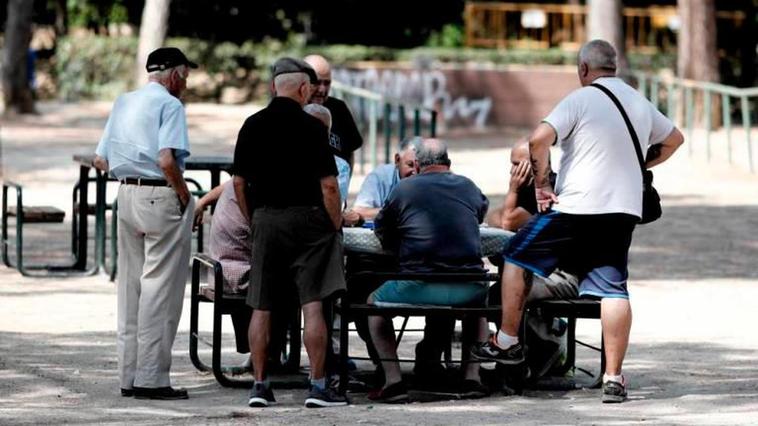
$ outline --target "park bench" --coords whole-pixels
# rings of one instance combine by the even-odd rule
[[[226,372],[232,369],[222,364],[222,338],[223,334],[222,321],[224,315],[229,315],[246,307],[246,294],[237,294],[233,295],[225,294],[223,290],[223,274],[222,265],[216,260],[205,254],[197,253],[193,257],[192,266],[191,289],[190,332],[189,346],[190,358],[194,366],[199,370],[204,372],[211,371],[220,385],[227,387],[251,387],[253,383],[252,379],[236,379],[227,376]],[[301,346],[300,312],[299,305],[290,322],[289,333],[289,344],[286,348],[284,368],[285,372],[295,373],[299,370]],[[199,308],[201,304],[212,304],[213,310],[213,329],[210,343],[201,338],[198,330],[199,316]],[[290,387],[300,387],[305,383],[302,377],[281,376],[273,377],[271,381],[281,388]],[[212,359],[210,367],[200,359],[198,351],[198,341],[202,341],[212,349]],[[214,280],[214,287],[200,285],[201,270],[213,270]]]
[[[376,315],[390,317],[403,317],[404,321],[396,339],[398,345],[401,340],[409,317],[445,317],[459,320],[485,317],[488,321],[498,323],[501,316],[500,306],[476,307],[424,306],[415,305],[388,307],[381,307],[370,304],[352,304],[344,297],[335,307],[335,311],[344,317],[340,324],[340,357],[339,361],[340,385],[340,392],[345,392],[348,381],[349,333],[348,322],[357,316],[369,316]],[[600,303],[594,300],[580,299],[571,300],[547,300],[530,303],[525,310],[525,315],[536,314],[552,317],[568,318],[567,339],[567,358],[564,364],[564,373],[575,366],[577,343],[600,352],[600,366],[599,373],[592,375],[587,370],[579,369],[591,375],[593,380],[587,387],[597,388],[601,382],[605,363],[602,342],[599,348],[576,340],[575,334],[576,320],[580,318],[600,319]],[[379,284],[388,280],[416,280],[432,282],[499,281],[498,274],[442,273],[416,274],[396,273],[359,272],[348,278],[348,286]],[[518,393],[526,383],[522,381],[517,379],[514,383]],[[460,363],[460,361],[450,361],[449,349],[445,361]],[[413,360],[396,359],[400,362],[413,362]],[[522,321],[522,339],[524,332],[525,321]],[[516,375],[522,375],[523,371],[516,371]]]
[[[10,268],[16,268],[23,276],[46,276],[50,272],[54,271],[59,268],[54,265],[30,265],[24,264],[23,251],[23,230],[25,224],[62,223],[65,217],[65,212],[55,207],[47,206],[23,206],[23,188],[20,184],[6,180],[3,184],[2,201],[2,255],[4,264]],[[16,254],[15,263],[11,262],[9,254],[9,242],[8,222],[11,217],[15,217],[15,250]],[[16,196],[16,206],[8,206],[8,193],[11,188],[15,190]],[[45,273],[36,273],[31,271],[45,270]]]

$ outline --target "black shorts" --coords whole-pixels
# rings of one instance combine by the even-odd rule
[[[345,288],[343,260],[342,234],[334,229],[333,225],[325,210],[321,207],[300,206],[283,208],[264,207],[256,209],[253,214],[252,227],[253,241],[250,284],[247,296],[247,304],[254,309],[271,310],[277,300],[285,299],[292,296],[292,292],[297,292],[301,305],[311,302],[322,300]]]
[[[542,214],[536,215],[511,239],[503,254],[505,262],[517,265],[544,277],[548,277],[557,268],[576,275],[580,280],[579,295],[597,298],[628,298],[626,282],[628,276],[627,265],[632,233],[639,218],[626,214],[573,215],[552,211]]]

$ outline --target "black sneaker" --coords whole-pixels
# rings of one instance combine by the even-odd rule
[[[305,401],[305,407],[308,408],[334,407],[339,406],[345,406],[349,404],[346,396],[340,395],[333,389],[329,387],[322,389],[316,386],[312,386],[308,396],[308,397]]]
[[[396,404],[409,402],[409,398],[406,386],[404,382],[400,381],[384,388],[373,391],[368,394],[368,399],[374,401],[386,403],[396,403]]]
[[[188,394],[186,390],[182,389],[175,389],[171,387],[149,388],[137,387],[133,387],[134,397],[137,399],[170,400],[188,399]]]
[[[603,383],[602,403],[619,403],[624,402],[627,398],[627,393],[624,384],[613,381],[608,381]]]
[[[480,382],[473,380],[463,380],[460,385],[460,397],[463,399],[475,399],[482,398],[488,396],[490,392],[489,388]]]
[[[511,365],[522,364],[525,360],[523,346],[519,343],[513,345],[506,349],[502,349],[494,343],[494,342],[491,338],[489,342],[483,343],[479,343],[473,346],[472,345],[471,354],[474,360],[483,361],[493,361],[500,364]]]
[[[251,389],[249,394],[248,407],[266,407],[276,403],[273,393],[270,387],[266,387],[263,383],[255,383]]]

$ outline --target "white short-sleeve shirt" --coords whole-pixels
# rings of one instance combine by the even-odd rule
[[[175,157],[180,170],[184,171],[184,161],[190,154],[185,110],[181,102],[169,93],[165,87],[155,82],[150,82],[141,89],[121,95],[115,102],[101,139],[95,153],[108,161],[110,174],[118,179],[128,177],[165,178],[158,164],[158,154],[161,149],[170,148],[175,149]]]
[[[598,88],[587,86],[573,92],[561,101],[551,113],[543,120],[555,129],[562,154],[555,189],[559,202],[553,206],[553,210],[573,214],[591,214],[624,213],[641,217],[642,195],[642,178],[632,139],[621,114],[610,98]],[[644,157],[650,145],[660,143],[673,132],[674,124],[636,90],[617,77],[603,77],[594,81],[608,88],[619,100],[636,130]]]

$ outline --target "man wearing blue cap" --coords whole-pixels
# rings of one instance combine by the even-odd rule
[[[186,390],[172,388],[170,381],[171,351],[181,314],[189,260],[194,201],[191,197],[182,174],[185,160],[190,155],[185,110],[179,98],[185,89],[190,68],[198,68],[178,48],[155,49],[148,57],[146,67],[150,81],[142,88],[119,96],[115,103],[96,151],[95,165],[122,182],[118,194],[119,217],[118,222],[118,331],[117,345],[121,395],[139,398],[171,400],[188,398]]]

